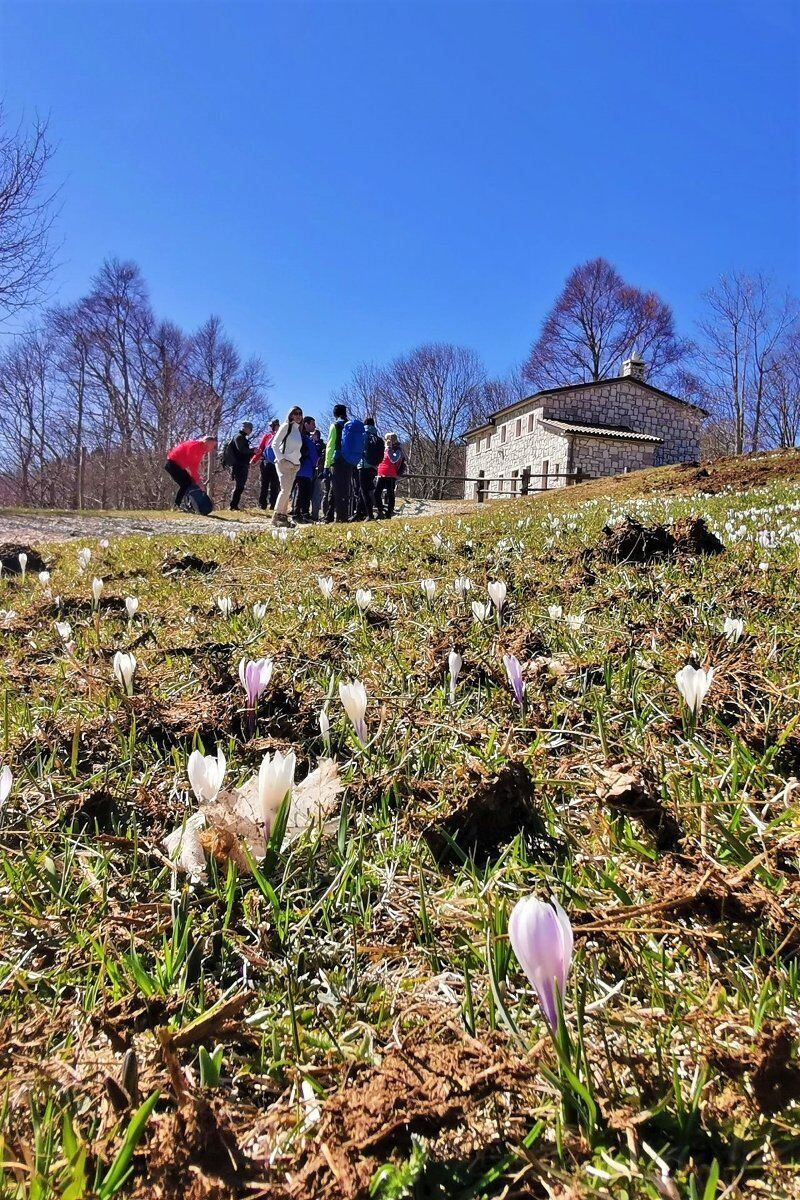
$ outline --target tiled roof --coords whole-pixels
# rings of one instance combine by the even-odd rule
[[[620,440],[635,441],[657,444],[661,444],[664,440],[657,436],[635,431],[627,426],[588,425],[543,417],[542,423],[561,431],[580,435],[612,438]]]

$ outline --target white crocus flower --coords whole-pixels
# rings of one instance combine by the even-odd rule
[[[267,602],[255,602],[252,607],[253,616],[258,620],[263,620],[266,615],[268,607]]]
[[[139,602],[138,598],[134,597],[125,597],[125,606],[129,620],[132,620],[138,610]]]
[[[25,581],[28,557],[26,553],[22,552],[18,554],[18,561],[20,566],[21,576],[23,581]]]
[[[488,593],[499,614],[501,612],[506,600],[507,591],[507,587],[504,581],[499,580],[490,583],[488,586]]]
[[[39,572],[38,577],[39,582],[43,588],[47,588],[49,586],[51,578],[50,571],[44,570]]]
[[[435,595],[437,586],[435,580],[431,578],[428,578],[421,580],[421,589],[426,598],[431,603]]]
[[[463,597],[472,587],[472,582],[468,577],[462,576],[457,576],[454,582],[454,590]]]
[[[554,621],[559,621],[563,616],[563,608],[559,605],[550,605],[547,610],[549,618]]]
[[[449,653],[448,659],[449,677],[450,677],[449,688],[450,702],[454,704],[457,681],[462,668],[463,662],[462,656],[453,649]]]
[[[342,704],[355,729],[357,735],[362,744],[366,741],[367,737],[365,721],[365,716],[367,704],[367,693],[364,685],[359,679],[347,684],[339,682],[339,693]]]
[[[323,597],[327,600],[331,599],[334,587],[334,581],[332,577],[319,576],[317,579],[318,585]]]
[[[373,598],[371,590],[367,589],[358,589],[355,594],[355,598],[357,606],[362,613],[366,611],[371,606]]]
[[[293,788],[296,759],[293,750],[284,755],[277,750],[272,757],[268,753],[263,759],[259,770],[258,783],[258,792],[265,829],[268,835],[272,828],[276,817],[284,801]]]
[[[64,642],[68,642],[70,640],[72,633],[72,628],[69,622],[65,621],[56,621],[55,626],[56,630],[60,637]]]
[[[744,630],[744,620],[739,618],[726,617],[724,622],[723,633],[726,639],[729,643],[734,644],[739,641],[743,634]]]
[[[714,668],[696,669],[691,664],[687,664],[675,674],[676,683],[687,707],[693,714],[699,713],[714,677]]]
[[[473,615],[476,621],[483,623],[487,620],[491,612],[491,605],[487,603],[483,603],[478,601],[473,601],[471,607]]]
[[[128,695],[132,695],[133,689],[133,679],[137,665],[136,657],[132,653],[128,653],[117,651],[114,656],[113,661],[113,671],[115,676],[122,686]]]
[[[4,764],[0,770],[0,810],[4,805],[11,791],[13,780],[13,776],[10,767]]]
[[[91,548],[84,547],[79,550],[77,555],[79,570],[82,574],[87,569],[92,556]]]
[[[103,590],[104,582],[101,578],[95,577],[92,582],[92,591],[93,599],[95,604],[99,603]]]
[[[330,721],[326,711],[323,707],[320,711],[318,720],[319,724],[320,734],[327,749],[330,745]]]
[[[99,547],[104,550],[109,548],[110,543],[108,539],[104,538],[98,542]]]
[[[194,750],[189,757],[187,765],[187,773],[191,787],[197,799],[201,803],[215,801],[222,785],[226,771],[226,758],[220,745],[216,757],[210,755],[204,756],[198,750]]]
[[[567,625],[571,631],[576,632],[582,628],[586,619],[584,612],[580,614],[569,614],[565,619]]]
[[[230,617],[233,610],[233,600],[228,596],[219,596],[216,600],[216,604],[219,610],[224,617]]]

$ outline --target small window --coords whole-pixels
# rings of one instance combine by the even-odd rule
[[[522,419],[518,418],[516,421],[515,433],[516,437],[521,436],[522,430]]]
[[[507,434],[507,426],[503,425],[501,429],[501,443],[505,443]]]
[[[533,432],[535,415],[533,412],[528,415],[528,431],[529,433]]]

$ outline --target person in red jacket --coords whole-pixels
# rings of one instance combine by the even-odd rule
[[[270,508],[274,509],[280,488],[274,454],[270,450],[272,440],[280,425],[280,421],[274,418],[270,425],[270,429],[263,437],[251,460],[252,463],[259,463],[261,479],[259,502],[259,507],[263,510]]]
[[[195,485],[206,491],[200,479],[200,464],[205,455],[213,452],[217,444],[216,436],[209,435],[199,439],[187,440],[178,444],[168,453],[165,470],[179,487],[175,499],[175,506],[179,508],[186,491]]]
[[[406,461],[398,436],[394,433],[387,433],[385,439],[385,454],[377,469],[377,479],[374,496],[376,510],[379,519],[390,519],[394,513],[396,478],[405,473]],[[384,508],[384,493],[386,497],[386,503]]]

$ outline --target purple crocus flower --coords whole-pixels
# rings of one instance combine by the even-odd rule
[[[510,655],[504,655],[503,660],[510,685],[516,700],[520,707],[524,707],[525,693],[525,684],[522,673],[522,667],[516,656]]]
[[[273,661],[269,658],[249,661],[243,658],[239,664],[239,675],[241,683],[246,693],[249,722],[251,730],[255,727],[255,713],[259,697],[268,686],[273,672]]]
[[[555,899],[551,904],[530,896],[518,902],[511,913],[508,929],[512,948],[536,994],[551,1029],[556,1030],[558,1025],[558,1010],[557,993],[563,1000],[573,953],[573,935],[568,916]]]

